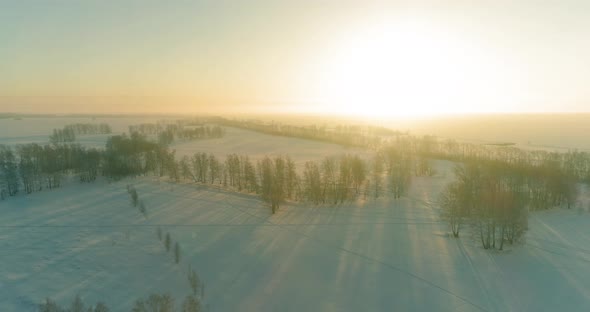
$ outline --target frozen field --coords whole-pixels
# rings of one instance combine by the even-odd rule
[[[82,185],[75,183],[53,191],[45,191],[0,202],[0,311],[35,311],[37,304],[47,295],[62,303],[68,302],[78,293],[89,304],[103,299],[115,311],[129,311],[135,299],[153,292],[169,292],[180,301],[188,292],[186,270],[190,263],[206,284],[206,303],[215,311],[590,311],[590,213],[573,210],[557,210],[532,215],[526,243],[500,252],[485,251],[467,235],[460,239],[448,238],[446,225],[438,221],[438,212],[431,202],[451,174],[444,174],[449,165],[441,162],[437,166],[442,177],[416,179],[408,196],[396,201],[380,199],[334,207],[295,205],[286,205],[274,216],[257,197],[193,185],[177,185],[148,178]],[[155,234],[158,226],[179,242],[183,250],[182,261],[177,266]],[[147,205],[149,216],[146,220],[130,203],[125,187],[132,182]]]

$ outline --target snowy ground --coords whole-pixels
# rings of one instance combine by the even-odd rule
[[[66,304],[78,293],[87,302],[105,301],[116,311],[129,311],[134,300],[151,292],[169,292],[179,300],[188,293],[186,271],[189,264],[197,270],[206,285],[206,301],[214,311],[589,311],[590,304],[590,213],[577,210],[559,210],[532,214],[526,243],[501,252],[484,251],[466,235],[460,239],[448,238],[446,226],[438,220],[438,212],[432,202],[440,188],[450,177],[448,163],[438,162],[439,177],[415,179],[408,196],[397,201],[383,199],[332,207],[293,204],[285,206],[274,216],[256,196],[228,192],[196,185],[176,185],[150,178],[130,179],[114,183],[79,184],[73,183],[60,189],[10,199],[0,203],[0,311],[34,311],[37,303],[47,296]],[[176,265],[155,234],[158,226],[179,242],[183,250],[181,263]],[[146,219],[131,205],[125,187],[133,182],[150,215]]]
[[[158,118],[121,117],[101,118],[96,119],[79,117],[59,117],[51,118],[43,117],[36,118],[30,117],[26,117],[21,120],[9,119],[0,119],[0,144],[13,145],[20,144],[37,143],[42,144],[49,143],[49,137],[52,133],[53,129],[60,129],[69,124],[82,123],[90,123],[94,124],[103,123],[107,123],[112,127],[113,134],[107,135],[78,135],[75,142],[90,147],[104,148],[107,138],[114,134],[120,134],[128,131],[128,125],[150,122],[156,122]]]
[[[180,142],[176,142],[169,147],[176,151],[178,159],[184,156],[191,156],[198,152],[203,152],[212,153],[222,160],[229,154],[248,155],[253,161],[263,158],[264,156],[287,155],[293,159],[298,165],[302,165],[307,161],[318,161],[323,159],[328,156],[340,156],[347,154],[358,155],[368,159],[373,155],[372,151],[364,149],[344,147],[340,145],[289,137],[268,135],[252,131],[228,127],[225,127],[227,133],[224,137],[216,139],[210,139]]]
[[[0,201],[0,311],[36,311],[36,304],[48,296],[64,304],[79,293],[87,303],[103,300],[115,311],[128,311],[135,300],[152,292],[169,292],[180,301],[188,292],[186,273],[189,264],[198,271],[206,286],[206,303],[215,311],[590,311],[590,189],[583,188],[578,207],[571,210],[556,210],[531,214],[526,242],[502,252],[485,251],[465,232],[461,239],[448,238],[446,225],[440,222],[433,202],[442,186],[452,177],[450,163],[441,161],[436,164],[438,175],[433,178],[416,178],[407,197],[395,201],[384,198],[334,207],[287,204],[274,216],[257,197],[192,184],[180,185],[148,178],[128,179],[114,183],[100,181],[93,184],[66,183],[63,188]],[[179,157],[197,152],[207,152],[222,157],[230,153],[245,154],[255,160],[266,155],[287,154],[299,163],[347,153],[370,157],[370,152],[331,144],[266,135],[229,127],[224,138],[172,144]],[[83,118],[41,119],[26,118],[22,120],[0,119],[0,144],[47,142],[52,129],[76,122],[108,122],[118,134],[125,131],[128,125],[157,120],[115,118],[107,120]],[[155,234],[159,226],[183,248],[183,258],[178,266]],[[132,183],[149,210],[147,219],[130,206],[126,185]],[[82,136],[78,141],[84,145],[102,147],[108,136]]]

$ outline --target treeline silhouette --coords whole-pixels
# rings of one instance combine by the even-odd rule
[[[192,157],[184,156],[178,164],[180,176],[170,176],[177,179],[181,178],[195,182],[217,184],[225,188],[259,194],[263,200],[271,205],[271,210],[274,214],[286,200],[308,200],[316,204],[325,203],[339,203],[355,198],[365,181],[367,165],[358,156],[344,155],[340,157],[327,157],[321,162],[307,162],[302,177],[298,172],[295,162],[288,156],[265,157],[257,162],[251,161],[249,157],[244,155],[230,154],[221,162],[215,155],[203,153],[195,153]],[[317,168],[317,173],[309,173],[310,168]]]
[[[52,134],[50,136],[50,142],[54,144],[72,142],[76,141],[76,135],[109,134],[113,132],[109,124],[104,123],[98,124],[80,123],[73,124],[67,125],[62,129],[54,129]]]
[[[299,126],[276,123],[275,122],[269,123],[256,120],[240,120],[218,117],[212,120],[221,125],[249,130],[267,134],[306,139],[332,143],[353,147],[371,147],[375,148],[379,147],[384,137],[396,136],[401,134],[401,132],[381,127],[373,127],[375,126],[364,127],[356,125],[340,125],[330,128],[324,125],[316,126],[318,125]]]
[[[362,196],[365,200],[369,196],[376,198],[391,193],[397,199],[407,192],[413,176],[432,175],[434,171],[427,159],[415,159],[412,154],[390,148],[381,150],[370,162],[357,155],[328,156],[320,161],[306,161],[300,169],[288,155],[271,157],[267,156],[254,162],[246,155],[230,154],[220,161],[215,155],[199,152],[191,156],[184,156],[178,163],[170,162],[169,175],[174,180],[213,184],[232,190],[257,194],[270,205],[272,213],[276,212],[285,201],[303,201],[317,205],[321,204],[334,205],[355,200]]]
[[[217,125],[204,125],[202,122],[206,120],[194,119],[187,119],[185,120],[178,120],[172,123],[164,121],[153,123],[145,123],[129,126],[129,133],[137,133],[148,136],[153,135],[157,136],[159,143],[166,145],[172,144],[175,140],[185,140],[190,141],[199,139],[220,138],[225,135],[225,129]]]
[[[531,174],[543,179],[548,176],[562,176],[573,177],[579,182],[590,183],[590,153],[573,150],[564,153],[540,150],[525,150],[504,144],[494,145],[476,144],[447,139],[441,139],[434,136],[414,136],[407,133],[381,127],[345,126],[337,126],[330,129],[326,126],[296,126],[277,123],[267,123],[256,120],[233,120],[222,118],[215,118],[214,121],[223,125],[256,131],[268,134],[316,140],[350,146],[363,147],[378,150],[392,146],[416,154],[416,158],[442,159],[459,162],[472,161],[477,162],[496,161],[512,165],[528,167]]]
[[[574,179],[579,182],[590,183],[590,153],[574,150],[566,152],[560,152],[540,150],[525,150],[510,146],[494,146],[488,145],[458,142],[454,140],[441,140],[432,136],[425,136],[421,138],[413,138],[417,147],[417,152],[422,155],[433,158],[450,160],[460,162],[470,161],[473,162],[488,162],[490,161],[501,162],[513,167],[527,167],[530,172],[540,177],[550,175],[563,175]]]
[[[63,129],[71,129],[77,135],[85,135],[106,134],[111,134],[112,130],[109,124],[105,123],[96,124],[86,123],[77,123],[75,124],[66,125]]]
[[[130,136],[124,135],[112,136],[108,139],[104,150],[84,147],[78,144],[48,144],[42,145],[34,143],[19,145],[14,148],[0,145],[0,194],[2,199],[15,195],[21,190],[27,194],[38,191],[60,187],[64,177],[72,175],[77,176],[81,182],[91,182],[101,175],[115,180],[128,176],[134,176],[154,172],[164,175],[170,167],[169,163],[174,161],[174,154],[165,147],[148,140],[143,136],[135,133]]]
[[[21,190],[28,194],[46,188],[51,189],[59,187],[65,174],[77,174],[82,182],[94,181],[99,173],[102,152],[96,149],[83,147],[77,144],[43,145],[34,144],[18,145],[15,149],[5,146],[0,146],[0,194],[2,198],[15,195]]]

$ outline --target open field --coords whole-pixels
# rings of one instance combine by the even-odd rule
[[[170,148],[176,151],[177,158],[184,156],[191,156],[198,152],[204,152],[211,153],[222,159],[229,154],[235,153],[241,155],[248,155],[251,159],[255,161],[267,156],[289,155],[298,165],[302,165],[307,161],[318,161],[330,156],[341,156],[345,154],[354,154],[366,159],[370,159],[374,152],[366,149],[344,147],[340,145],[303,139],[270,135],[247,130],[229,127],[225,127],[226,133],[224,137],[217,139],[211,139],[180,142],[172,144]]]
[[[549,311],[557,310],[586,311],[590,308],[590,231],[590,193],[587,186],[582,188],[575,209],[530,213],[529,230],[523,243],[509,247],[503,252],[484,250],[469,231],[463,231],[460,240],[448,237],[448,225],[440,220],[436,200],[442,187],[453,178],[450,161],[434,161],[435,177],[415,177],[407,195],[396,201],[390,198],[364,199],[338,206],[316,206],[304,203],[286,203],[274,216],[260,197],[196,184],[177,184],[151,177],[129,178],[109,183],[103,179],[89,185],[70,181],[58,189],[17,196],[0,202],[0,311],[36,311],[38,303],[48,296],[65,305],[78,293],[87,304],[102,300],[115,311],[129,311],[136,298],[155,292],[169,292],[179,302],[189,293],[186,275],[188,266],[195,268],[206,285],[205,300],[212,311]],[[254,161],[266,155],[288,155],[300,166],[306,161],[350,153],[369,159],[373,152],[320,142],[268,135],[228,127],[223,138],[172,143],[177,158],[197,152],[207,152],[222,158],[231,153],[247,155]],[[81,119],[31,120],[0,120],[1,135],[0,144],[45,143],[51,130],[69,123],[89,121]],[[177,265],[156,236],[158,227],[180,244],[182,251],[181,263]],[[126,187],[132,183],[147,206],[147,219],[131,206]],[[112,124],[114,134],[125,132],[128,125],[152,120],[113,119],[96,121]],[[77,141],[85,146],[103,147],[108,135],[79,136]],[[24,128],[14,128],[20,122]]]
[[[590,306],[590,231],[590,214],[563,210],[532,214],[525,244],[500,252],[485,251],[465,234],[460,240],[447,237],[447,226],[439,221],[437,208],[432,203],[438,191],[449,178],[449,163],[439,162],[437,168],[441,174],[433,178],[416,178],[408,195],[400,200],[378,199],[332,207],[292,204],[284,206],[275,216],[256,196],[228,192],[196,185],[173,184],[148,178],[128,179],[116,183],[72,184],[59,189],[22,196],[2,202],[0,232],[0,311],[34,311],[37,303],[47,296],[65,304],[78,293],[87,302],[106,301],[114,311],[128,311],[135,299],[151,292],[170,292],[179,302],[188,292],[186,271],[189,264],[196,269],[206,285],[206,301],[213,311],[366,311],[376,310],[433,311],[587,311]],[[178,266],[156,236],[158,225],[180,243],[184,254]],[[130,205],[126,185],[132,183],[149,210],[147,220]]]

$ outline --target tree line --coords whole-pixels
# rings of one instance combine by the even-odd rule
[[[10,196],[14,196],[21,191],[27,194],[45,189],[59,188],[64,177],[72,175],[77,176],[81,182],[91,182],[101,175],[111,179],[118,179],[128,176],[136,176],[156,172],[162,176],[172,170],[170,163],[174,163],[174,153],[156,143],[150,141],[137,133],[130,136],[124,135],[111,136],[107,141],[105,149],[86,148],[78,144],[48,144],[42,145],[34,143],[19,145],[13,148],[8,146],[0,145],[0,194],[2,199]]]
[[[0,145],[0,193],[2,198],[15,195],[21,190],[27,194],[41,190],[45,188],[50,189],[60,187],[64,175],[75,174],[79,176],[81,182],[93,182],[99,174],[101,157],[102,152],[93,148],[86,148],[76,144],[67,144],[55,145],[51,144],[41,145],[33,143],[32,144],[18,145],[15,149]]]
[[[274,214],[286,200],[309,202],[313,204],[340,204],[371,195],[378,197],[390,192],[396,198],[401,197],[408,189],[415,171],[411,156],[390,148],[377,155],[370,163],[356,155],[329,156],[319,161],[306,161],[301,169],[289,156],[267,156],[255,162],[245,155],[229,154],[221,161],[215,155],[199,152],[190,157],[184,156],[171,172],[171,177],[199,183],[215,184],[233,190],[259,194],[263,200],[269,204]],[[180,172],[176,176],[173,172]]]
[[[176,140],[184,140],[189,141],[201,139],[220,138],[225,135],[225,129],[217,125],[194,124],[184,120],[178,120],[174,123],[166,123],[164,120],[156,123],[146,123],[129,126],[129,133],[138,133],[146,136],[153,135],[157,137],[159,144],[168,145],[172,143]]]
[[[52,144],[66,143],[75,141],[77,135],[107,134],[113,133],[109,124],[103,123],[99,124],[83,123],[77,123],[64,126],[64,128],[60,129],[54,129],[49,139]]]
[[[433,158],[450,160],[459,162],[476,161],[492,161],[501,162],[511,166],[524,167],[533,174],[541,176],[552,175],[561,175],[575,180],[578,182],[590,183],[590,153],[581,151],[573,150],[566,152],[562,152],[539,150],[525,150],[509,145],[489,145],[458,142],[454,140],[441,140],[432,136],[425,136],[421,138],[412,138],[418,154]]]
[[[564,180],[576,180],[577,182],[590,183],[590,153],[574,150],[565,153],[540,150],[525,150],[517,148],[509,144],[496,144],[490,145],[461,142],[450,139],[440,139],[434,136],[414,136],[407,133],[388,129],[381,127],[366,127],[355,125],[340,125],[330,128],[324,125],[295,126],[272,122],[268,123],[256,120],[232,120],[218,117],[215,122],[223,125],[241,128],[269,134],[323,141],[348,146],[353,146],[369,148],[377,150],[393,147],[413,154],[419,175],[432,175],[428,172],[427,159],[441,159],[459,162],[476,161],[495,161],[526,168],[532,178],[540,178],[541,183],[569,183]],[[554,180],[559,178],[562,182],[549,182],[548,179]]]
[[[285,200],[300,200],[318,204],[340,204],[370,193],[379,198],[388,189],[397,199],[406,191],[411,181],[413,162],[411,155],[393,148],[385,149],[370,163],[355,155],[329,156],[320,161],[306,162],[300,171],[289,156],[266,157],[255,162],[245,155],[229,154],[222,160],[213,155],[202,152],[176,160],[175,152],[163,145],[150,140],[145,136],[135,132],[130,135],[116,135],[108,138],[104,149],[85,148],[77,144],[27,144],[14,147],[0,146],[0,191],[3,198],[16,195],[20,190],[27,194],[41,190],[60,187],[64,177],[74,175],[82,182],[93,182],[99,175],[114,180],[130,176],[148,175],[167,176],[176,181],[185,180],[201,183],[217,184],[230,189],[258,194],[270,205],[274,213]]]
[[[272,135],[276,135],[306,139],[343,145],[353,147],[372,147],[376,148],[382,143],[381,136],[389,136],[396,135],[400,132],[394,131],[386,131],[384,128],[372,127],[367,128],[354,125],[338,125],[330,129],[325,125],[319,125],[298,126],[278,123],[274,122],[268,123],[257,120],[245,120],[229,119],[218,117],[213,121],[221,125],[244,129]]]
[[[107,134],[112,134],[112,129],[110,125],[106,123],[95,124],[89,123],[76,123],[74,124],[67,125],[63,128],[66,130],[71,130],[77,135],[86,135]]]

